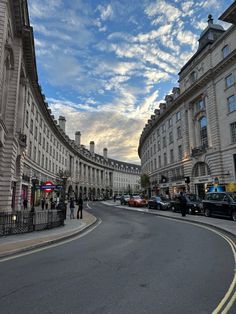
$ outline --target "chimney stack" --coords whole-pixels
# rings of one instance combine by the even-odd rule
[[[76,131],[78,132],[75,132],[75,141],[76,145],[80,146],[81,144],[81,135],[80,131]]]
[[[65,127],[66,121],[65,117],[61,116],[59,116],[59,126],[64,132],[65,134]]]
[[[94,154],[95,150],[95,145],[94,141],[90,141],[90,150],[91,154]]]
[[[103,151],[103,155],[104,159],[107,159],[107,148],[104,148]]]

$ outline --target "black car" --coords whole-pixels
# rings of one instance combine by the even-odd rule
[[[152,197],[150,200],[149,198],[147,206],[150,210],[152,208],[156,209],[165,210],[170,208],[170,200],[162,196],[155,196],[157,197]]]
[[[187,213],[190,213],[188,214],[193,215],[197,213],[202,213],[203,211],[203,206],[201,198],[198,195],[194,194],[188,194],[184,196],[186,196],[187,204]],[[179,196],[175,196],[170,202],[170,206],[172,211],[175,212],[181,212],[181,207],[180,203]]]
[[[209,217],[212,215],[219,216],[228,217],[236,221],[236,193],[224,192],[213,192],[211,193],[207,193],[204,201],[203,202],[203,207],[205,216]]]
[[[129,198],[130,200],[130,195],[123,195],[120,197],[120,201],[121,205],[127,205],[128,203]]]

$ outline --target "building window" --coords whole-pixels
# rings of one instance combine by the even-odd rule
[[[176,113],[176,122],[180,121],[181,119],[181,112],[180,111]]]
[[[173,163],[174,161],[174,152],[172,148],[170,151],[170,163]]]
[[[171,127],[172,125],[172,119],[171,117],[168,121],[168,127]]]
[[[154,170],[158,169],[157,168],[157,161],[155,157],[154,162]]]
[[[166,137],[163,137],[163,148],[167,147],[166,146]]]
[[[30,140],[29,147],[29,156],[31,159],[32,149],[32,142]]]
[[[224,58],[226,58],[229,54],[230,53],[229,46],[227,45],[225,45],[222,50],[223,59]]]
[[[26,112],[26,122],[25,123],[28,128],[29,117],[29,114],[27,110]]]
[[[191,71],[190,78],[190,82],[193,83],[196,81],[197,77],[196,73],[194,70],[192,73]]]
[[[43,134],[39,133],[39,142],[40,146],[42,142],[42,135]]]
[[[34,146],[34,157],[33,158],[36,163],[36,146]]]
[[[161,149],[161,145],[159,140],[158,142],[158,151],[162,150]]]
[[[160,131],[158,127],[157,132],[157,138],[160,134]]]
[[[202,117],[199,121],[200,129],[200,136],[201,146],[206,147],[208,147],[208,143],[207,126],[207,119],[206,117]]]
[[[231,112],[235,110],[236,110],[236,105],[235,96],[233,95],[227,98],[228,110],[230,112]]]
[[[158,165],[160,169],[161,167],[161,156],[158,156]]]
[[[179,145],[178,148],[178,156],[179,160],[182,160],[183,155],[182,146],[183,145]]]
[[[34,137],[35,135],[35,140],[37,140],[38,133],[38,129],[36,125],[35,128],[35,132]]]
[[[177,129],[177,139],[180,139],[182,136],[181,130],[181,126],[180,125]]]
[[[225,78],[225,82],[226,88],[228,88],[232,86],[234,82],[233,75],[232,73]]]
[[[167,155],[168,154],[164,153],[164,166],[168,165],[167,164]]]
[[[40,166],[41,153],[42,152],[38,151],[38,163]]]
[[[173,143],[173,132],[170,132],[169,135],[169,144]]]
[[[30,131],[33,135],[33,119],[31,119],[30,126]]]
[[[163,134],[166,130],[166,125],[164,123],[162,126],[162,132]]]
[[[236,122],[230,124],[231,134],[232,143],[236,143]]]
[[[201,110],[205,109],[205,100],[203,99],[199,99],[201,100],[198,100],[196,104],[197,106],[197,110]]]

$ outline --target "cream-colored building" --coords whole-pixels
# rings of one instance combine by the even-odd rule
[[[210,187],[219,188],[219,186],[236,191],[236,65],[236,30],[235,21],[231,20],[234,24],[225,31],[222,26],[213,23],[212,16],[208,16],[208,27],[203,31],[199,39],[199,48],[190,60],[184,65],[179,74],[179,87],[173,88],[171,95],[167,95],[164,103],[160,103],[160,108],[155,111],[144,128],[141,136],[138,150],[141,161],[142,173],[147,173],[150,178],[150,190],[151,194],[162,193],[173,194],[183,190],[189,190],[203,196]],[[235,11],[235,2],[231,7],[231,16]]]
[[[114,176],[120,175],[133,177],[135,181],[139,178],[140,166],[125,163],[108,158],[107,149],[105,148],[102,156],[95,153],[95,142],[91,142],[88,150],[81,143],[81,135],[79,131],[75,133],[75,140],[70,139],[66,134],[66,117],[59,117],[59,121],[56,121],[46,102],[38,81],[35,56],[33,30],[29,21],[27,1],[17,0],[6,0],[0,2],[0,15],[1,19],[0,28],[0,210],[21,209],[23,199],[27,199],[30,206],[33,194],[36,205],[45,194],[44,190],[39,189],[48,181],[60,186],[66,179],[66,193],[70,196],[76,197],[81,194],[87,197],[112,196],[114,192]],[[50,194],[49,198],[61,193],[58,189],[57,193]]]

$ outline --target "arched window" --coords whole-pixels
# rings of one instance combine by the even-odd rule
[[[206,117],[202,117],[199,121],[200,133],[200,138],[201,146],[206,147],[204,148],[208,147],[208,143],[207,126],[207,119]]]

